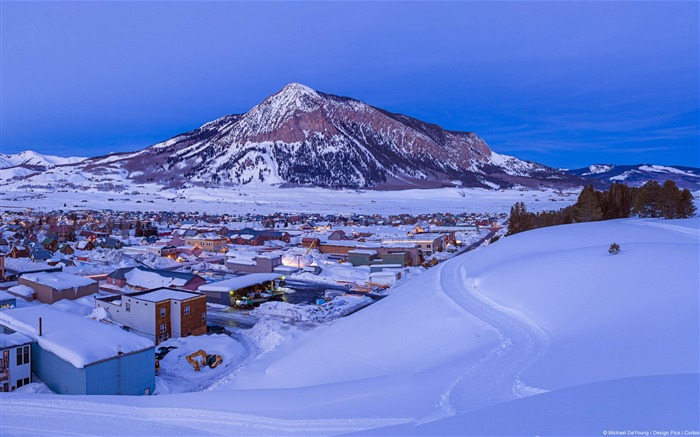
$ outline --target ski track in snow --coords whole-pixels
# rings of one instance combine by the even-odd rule
[[[533,321],[515,310],[498,305],[479,292],[476,279],[467,277],[465,269],[466,264],[463,259],[458,262],[450,261],[440,264],[439,278],[437,288],[445,297],[458,305],[464,310],[493,327],[499,334],[501,342],[476,364],[466,369],[462,375],[450,384],[441,397],[438,412],[419,421],[425,423],[451,416],[491,406],[503,402],[545,392],[545,390],[528,386],[520,380],[520,375],[547,351],[550,341],[548,335]],[[454,284],[464,284],[464,287],[454,287]]]
[[[180,408],[147,408],[68,400],[58,401],[51,399],[35,400],[19,399],[3,401],[3,408],[7,410],[3,417],[2,436],[53,435],[90,436],[95,435],[225,435],[289,435],[316,436],[357,432],[368,429],[407,423],[411,419],[354,419],[290,420],[220,411]],[[70,432],[58,431],[51,426],[54,422],[61,423],[60,429],[66,429],[67,421],[71,423]],[[38,411],[42,411],[42,421],[36,421]],[[113,422],[119,422],[119,426],[115,428]]]

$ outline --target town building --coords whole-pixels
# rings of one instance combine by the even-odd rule
[[[225,266],[229,269],[246,273],[272,273],[276,267],[282,265],[282,260],[281,255],[263,254],[259,254],[252,259],[248,258],[234,257],[227,258]]]
[[[96,308],[103,308],[108,311],[112,320],[127,327],[133,332],[146,337],[158,344],[170,338],[206,334],[206,296],[200,293],[169,288],[159,288],[157,289],[121,295],[96,298],[95,303]]]
[[[167,270],[155,269],[139,266],[127,267],[118,269],[108,275],[106,279],[107,284],[116,287],[129,287],[138,290],[148,290],[165,287],[194,291],[201,285],[205,284],[206,280],[198,275],[191,273],[176,272]]]
[[[6,327],[0,326],[0,333],[2,333],[2,338],[0,341],[0,392],[9,392],[28,384],[32,381],[31,360],[31,345],[33,341],[31,338]]]
[[[81,395],[138,395],[151,394],[155,388],[154,344],[146,338],[123,330],[116,326],[103,323],[67,312],[59,311],[44,305],[0,311],[0,325],[27,336],[32,340],[29,356],[31,371],[52,390],[58,394]],[[24,348],[21,356],[24,363]],[[17,359],[10,356],[10,360]]]
[[[278,280],[282,278],[282,275],[271,273],[254,273],[251,274],[211,283],[200,286],[199,291],[206,294],[208,302],[231,306],[235,306],[236,299],[247,295],[250,293],[257,293],[274,288]]]
[[[97,282],[91,279],[59,271],[60,272],[48,272],[26,273],[19,277],[19,285],[25,285],[35,291],[35,297],[39,302],[50,304],[63,299],[75,299],[99,292],[99,286]]]

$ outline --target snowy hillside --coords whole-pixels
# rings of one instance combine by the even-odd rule
[[[14,154],[7,155],[3,154],[0,154],[0,169],[19,166],[35,166],[49,168],[59,165],[72,164],[79,162],[85,159],[81,157],[62,157],[42,154],[29,150]]]
[[[507,237],[483,249],[461,255],[397,286],[390,296],[353,315],[319,327],[291,326],[264,319],[247,334],[246,349],[255,344],[267,351],[244,363],[204,392],[143,397],[67,397],[17,393],[2,396],[2,435],[61,433],[165,435],[219,434],[270,435],[333,435],[356,432],[362,435],[482,435],[486,433],[588,435],[611,429],[634,429],[639,423],[658,430],[697,425],[700,415],[697,405],[700,343],[699,314],[700,219],[654,220],[632,219],[551,227]],[[614,241],[623,248],[619,255],[610,255],[606,249]],[[114,422],[114,415],[131,420]]]

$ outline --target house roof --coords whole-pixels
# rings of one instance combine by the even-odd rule
[[[21,276],[21,278],[40,284],[48,286],[58,290],[63,290],[72,288],[75,289],[97,283],[94,280],[63,272],[38,272],[36,273],[26,273]]]
[[[146,292],[142,292],[131,294],[129,295],[137,299],[152,302],[158,302],[171,299],[180,301],[203,296],[201,293],[182,291],[168,288],[158,288],[160,289],[150,290]]]
[[[31,338],[38,343],[41,348],[54,354],[77,368],[82,368],[95,362],[114,357],[122,353],[136,352],[155,347],[153,342],[146,338],[125,331],[113,325],[109,325],[67,312],[55,310],[46,305],[41,305],[0,312],[0,323]],[[38,318],[42,319],[43,335],[39,336],[38,327]]]
[[[107,276],[116,279],[125,279],[129,284],[151,289],[170,286],[182,286],[186,285],[194,279],[198,277],[198,275],[191,273],[177,272],[166,270],[155,269],[140,266],[128,267],[118,269]]]
[[[271,273],[255,273],[246,275],[226,280],[205,284],[199,287],[198,290],[202,292],[227,292],[271,281],[281,277],[282,275]]]

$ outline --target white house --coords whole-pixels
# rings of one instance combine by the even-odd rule
[[[31,345],[33,341],[31,338],[6,327],[0,327],[2,334],[2,338],[0,341],[0,392],[9,392],[32,382],[31,367]]]

